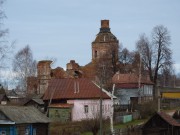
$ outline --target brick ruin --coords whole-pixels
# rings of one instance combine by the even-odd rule
[[[109,67],[112,67],[112,60],[116,65],[118,62],[118,56],[119,42],[117,38],[111,33],[109,25],[109,20],[101,20],[101,25],[100,30],[95,39],[92,43],[92,61],[86,65],[84,66],[78,66],[80,65],[74,61],[76,60],[70,60],[70,62],[66,64],[66,72],[63,68],[59,67],[58,67],[54,69],[51,68],[52,61],[48,60],[43,60],[38,62],[37,69],[37,77],[28,77],[27,82],[28,87],[26,91],[30,94],[44,94],[44,93],[48,86],[48,81],[52,79],[53,78],[79,78],[83,77],[90,78],[95,78],[97,69],[96,64],[101,62],[105,62],[108,63]]]

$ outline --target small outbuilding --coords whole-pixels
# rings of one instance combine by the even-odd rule
[[[180,124],[178,120],[169,115],[164,112],[158,112],[156,113],[146,122],[142,128],[142,135],[180,135]]]
[[[48,135],[48,127],[50,120],[42,113],[37,109],[34,107],[30,106],[26,107],[22,106],[0,106],[0,135]]]

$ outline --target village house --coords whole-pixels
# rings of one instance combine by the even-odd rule
[[[142,135],[179,135],[180,133],[180,124],[179,117],[180,119],[179,114],[180,114],[179,112],[174,114],[175,115],[171,116],[168,114],[164,112],[158,112],[156,113],[146,122],[142,128]],[[176,114],[178,114],[178,118],[177,116]]]
[[[148,77],[144,76],[141,76],[141,79],[137,74],[131,73],[125,74],[121,74],[118,72],[113,76],[112,81],[115,85],[116,83],[115,95],[119,100],[119,104],[123,105],[134,104],[145,102],[151,100],[152,100],[153,84]]]
[[[48,135],[48,127],[50,120],[43,114],[33,107],[15,106],[0,106],[0,134],[3,135]]]
[[[25,97],[24,91],[17,90],[11,89],[13,90],[8,90],[7,89],[6,94],[10,102],[10,104],[17,105],[23,105],[27,100],[26,95]]]
[[[105,119],[110,117],[110,111],[112,106],[112,102],[109,96],[103,91],[95,84],[89,79],[85,78],[80,78],[74,79],[70,78],[72,79],[52,79],[49,83],[49,85],[46,91],[43,99],[47,108],[49,118],[60,121],[64,122],[65,121],[79,121],[85,119],[90,119],[99,117],[100,101],[100,97],[102,97],[102,101],[103,117]]]

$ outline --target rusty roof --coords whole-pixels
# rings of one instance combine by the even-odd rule
[[[173,118],[169,115],[164,112],[158,112],[157,114],[162,118],[168,123],[171,125],[176,126],[180,126],[180,123],[178,122]]]
[[[122,88],[127,89],[132,89],[130,88],[134,89],[139,88],[139,87],[138,83],[134,84],[128,84],[124,83],[126,84],[116,84],[115,88],[116,86],[116,88],[120,88],[124,89]],[[143,84],[139,85],[142,86],[142,85]]]
[[[101,93],[101,89],[96,86],[90,79],[84,78],[80,78],[76,79],[68,78],[69,79],[65,78],[67,79],[52,79],[49,83],[49,85],[47,89],[43,98],[43,100],[48,100],[52,98],[53,99],[96,99],[100,98]],[[102,92],[102,98],[104,98],[109,99],[110,97],[104,92]]]
[[[65,104],[61,103],[59,104],[51,104],[47,107],[54,108],[69,108],[73,106],[73,104],[67,104],[63,103]]]
[[[139,76],[138,75],[133,73],[125,74],[116,73],[113,77],[112,80],[112,82],[116,84],[121,83],[122,84],[123,83],[127,83],[125,84],[130,83],[139,83]],[[149,77],[145,76],[142,75],[141,78],[141,83],[144,84],[154,84],[150,81]]]

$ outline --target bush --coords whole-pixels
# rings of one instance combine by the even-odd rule
[[[153,115],[157,110],[157,100],[153,100],[155,101],[152,101],[141,104],[140,109],[139,108],[141,118],[145,119],[148,118],[148,117]]]

